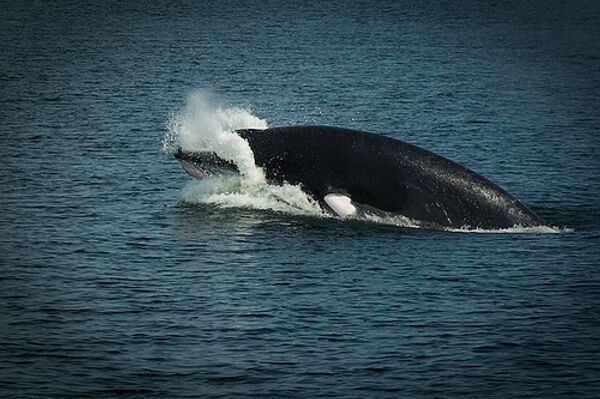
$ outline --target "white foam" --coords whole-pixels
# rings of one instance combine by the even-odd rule
[[[180,147],[185,151],[199,152],[210,151],[214,152],[220,157],[235,163],[241,172],[241,176],[215,176],[199,181],[192,181],[183,189],[182,198],[184,202],[210,204],[226,208],[239,207],[274,211],[298,215],[309,215],[321,217],[325,215],[318,203],[302,191],[300,187],[287,184],[280,186],[267,184],[263,170],[255,165],[254,155],[248,143],[234,132],[239,129],[247,128],[264,129],[268,127],[267,122],[251,114],[248,110],[237,107],[226,107],[219,103],[214,96],[205,91],[198,91],[190,95],[184,109],[172,117],[168,125],[168,132],[163,141],[163,151],[169,153]]]
[[[530,227],[514,226],[514,227],[499,229],[487,229],[463,227],[461,228],[445,228],[444,230],[451,232],[472,233],[515,234],[551,234],[570,233],[574,231],[572,228],[552,226],[534,226]]]
[[[538,226],[528,227],[516,226],[508,228],[496,229],[473,228],[468,226],[457,228],[449,228],[426,223],[400,215],[384,215],[386,216],[372,215],[367,213],[356,219],[358,219],[380,224],[391,225],[404,228],[429,229],[457,233],[501,234],[551,234],[570,233],[574,231],[573,228],[552,226]]]
[[[279,186],[264,184],[247,185],[243,176],[229,176],[227,177],[212,177],[199,181],[192,181],[183,189],[182,198],[185,202],[192,203],[210,204],[225,208],[244,208],[273,211],[295,215],[302,215],[320,217],[326,216],[317,202],[308,196],[297,186],[286,184]]]
[[[171,152],[179,146],[185,151],[197,152],[210,151],[214,152],[220,157],[235,163],[246,178],[245,184],[260,184],[265,182],[264,174],[260,168],[256,167],[253,153],[246,141],[234,132],[239,129],[248,128],[264,129],[268,127],[266,121],[253,115],[247,110],[235,107],[225,108],[209,93],[205,91],[196,91],[188,97],[188,101],[184,109],[172,117],[168,125],[168,132],[163,141],[163,152]]]

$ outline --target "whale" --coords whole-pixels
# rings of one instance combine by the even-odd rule
[[[306,194],[314,198],[324,210],[342,218],[374,217],[379,218],[400,216],[429,227],[468,229],[503,229],[515,227],[531,227],[544,225],[544,221],[518,199],[499,186],[477,173],[459,164],[418,146],[385,135],[331,126],[284,126],[264,129],[242,129],[234,132],[246,141],[253,153],[256,166],[263,168],[268,183],[280,185],[286,183],[299,186]],[[233,160],[223,159],[213,152],[191,152],[180,149],[174,154],[187,173],[198,179],[216,175],[240,173]]]

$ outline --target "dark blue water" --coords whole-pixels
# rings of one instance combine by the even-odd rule
[[[2,3],[0,17],[0,392],[3,398],[160,397],[340,397],[598,397],[600,386],[600,10],[597,2],[505,2],[494,5],[457,2],[389,2],[296,2],[211,2],[71,4],[62,2]],[[169,123],[197,89],[210,90],[227,107],[239,106],[272,126],[305,123],[328,124],[389,134],[432,150],[475,170],[512,192],[548,221],[554,232],[454,233],[333,219],[228,200],[210,202],[190,191],[189,179],[173,158],[160,152]]]

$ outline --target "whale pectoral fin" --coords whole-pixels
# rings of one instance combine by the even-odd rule
[[[325,196],[324,200],[331,210],[341,217],[345,217],[352,216],[356,215],[357,211],[356,206],[352,202],[351,198],[346,195],[335,193],[330,193]]]

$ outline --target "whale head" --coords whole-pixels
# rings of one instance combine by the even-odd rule
[[[229,175],[239,173],[237,166],[232,162],[221,158],[213,152],[192,152],[184,151],[180,148],[174,155],[176,159],[180,162],[184,170],[190,175],[200,180],[213,175]]]

